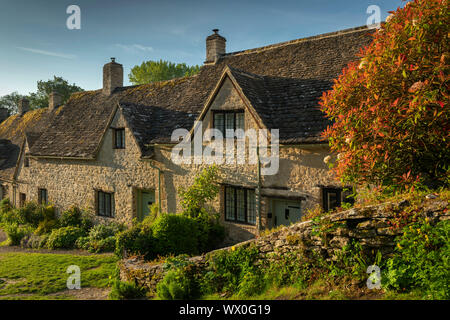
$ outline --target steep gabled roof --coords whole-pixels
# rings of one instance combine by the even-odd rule
[[[330,122],[325,118],[323,113],[318,108],[318,101],[323,91],[330,89],[330,82],[326,80],[308,79],[296,79],[255,75],[238,70],[234,68],[227,67],[227,73],[239,87],[240,90],[247,99],[267,129],[279,129],[281,143],[316,143],[322,141],[320,134]]]
[[[18,115],[18,114],[11,116],[0,124],[0,179],[7,180],[13,179],[16,169],[17,163],[27,135],[34,138],[30,142],[36,141],[41,133],[47,129],[51,122],[55,112],[51,112],[46,109],[35,110],[29,111],[22,115]]]
[[[220,78],[226,65],[237,70],[235,76],[243,90],[265,124],[271,128],[280,128],[280,135],[285,143],[317,142],[318,132],[326,122],[320,114],[313,110],[313,105],[324,90],[330,88],[332,79],[337,78],[345,65],[356,58],[356,52],[371,41],[372,30],[362,27],[309,38],[296,40],[255,49],[226,54],[215,64],[204,65],[198,74],[194,76],[144,85],[119,88],[110,96],[103,95],[101,90],[80,93],[74,95],[55,117],[51,127],[38,138],[31,148],[30,153],[35,156],[56,157],[95,158],[102,138],[109,125],[115,110],[119,106],[124,114],[144,157],[151,156],[152,150],[146,145],[156,143],[169,143],[172,132],[177,128],[191,129],[195,120],[200,114],[210,95]]]
[[[88,91],[74,94],[64,106],[60,107],[52,122],[52,124],[35,142],[30,149],[30,154],[34,156],[60,157],[71,158],[94,159],[95,157],[104,133],[110,122],[113,110],[117,105],[117,96],[107,96],[102,94],[102,90]]]

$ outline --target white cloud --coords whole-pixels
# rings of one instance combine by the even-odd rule
[[[15,48],[30,52],[44,55],[51,56],[68,59],[74,59],[78,56],[71,54],[67,54],[54,52],[36,49],[23,47],[17,47]]]
[[[141,51],[146,52],[150,52],[154,51],[153,47],[145,46],[138,44],[127,45],[121,44],[116,44],[116,46],[126,51],[131,52],[137,52]]]

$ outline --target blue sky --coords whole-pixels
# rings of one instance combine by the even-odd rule
[[[0,96],[16,91],[25,94],[36,91],[36,82],[59,76],[88,90],[97,89],[102,86],[102,67],[112,56],[124,65],[125,86],[129,84],[127,75],[133,66],[147,60],[165,60],[201,65],[205,58],[205,40],[213,28],[219,28],[222,35],[227,38],[227,53],[366,24],[368,15],[366,11],[369,5],[379,5],[384,20],[390,11],[404,5],[403,0],[312,0],[280,1],[209,0],[201,1],[111,0],[27,0],[0,0]],[[66,21],[69,16],[66,12],[67,6],[75,4],[81,8],[81,30],[69,30],[66,26]]]

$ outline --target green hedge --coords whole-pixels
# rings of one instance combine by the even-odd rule
[[[47,245],[49,249],[73,249],[78,238],[85,236],[85,231],[78,227],[69,226],[53,230],[50,235],[47,241]]]
[[[198,218],[194,218],[181,214],[160,214],[154,221],[147,219],[128,230],[123,232],[118,235],[116,245],[116,254],[122,258],[125,251],[130,255],[139,255],[144,256],[146,260],[151,260],[159,256],[176,255],[183,254],[195,255],[203,252],[215,246],[223,240],[225,234],[222,226],[218,226],[214,222],[207,220]]]

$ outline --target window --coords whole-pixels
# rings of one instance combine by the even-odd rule
[[[30,158],[26,157],[24,159],[24,167],[29,167],[29,159]]]
[[[26,194],[22,193],[19,193],[19,206],[22,207],[25,205],[26,199]]]
[[[354,203],[354,199],[351,195],[351,192],[346,191],[348,190],[344,190],[341,188],[333,188],[329,187],[331,188],[322,188],[323,206],[324,211],[329,211],[341,206],[343,202],[344,203]]]
[[[97,191],[97,215],[107,217],[113,217],[114,211],[114,194],[112,193],[108,193],[101,191]]]
[[[1,185],[1,199],[3,199],[7,197],[8,189],[7,191],[7,186],[3,185]]]
[[[255,225],[256,223],[255,191],[251,189],[232,187],[227,186],[225,189],[225,219],[228,221],[233,221],[242,223],[246,223]]]
[[[40,188],[39,190],[38,188],[38,200],[39,204],[44,204],[44,205],[48,204],[48,200],[47,189]]]
[[[114,148],[117,149],[124,149],[125,147],[125,129],[123,128],[119,128],[121,129],[113,129],[114,133]]]
[[[222,134],[225,138],[226,129],[235,130],[240,129],[244,130],[245,128],[244,113],[243,109],[238,111],[214,111],[213,128],[218,129]]]

